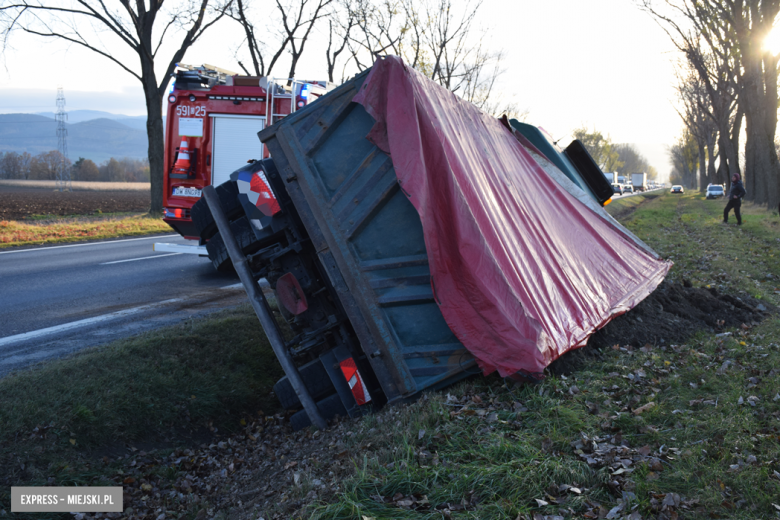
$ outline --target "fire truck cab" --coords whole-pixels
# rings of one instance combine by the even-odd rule
[[[191,218],[190,209],[201,197],[203,187],[210,185],[218,186],[228,180],[231,173],[250,162],[268,157],[268,153],[257,137],[257,133],[269,125],[305,106],[334,88],[334,84],[324,81],[283,80],[252,76],[244,76],[209,65],[197,67],[180,64],[174,76],[175,81],[168,97],[167,119],[165,124],[164,189],[163,197],[164,221],[185,238],[196,240],[200,238]]]

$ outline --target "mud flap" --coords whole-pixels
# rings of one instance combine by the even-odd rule
[[[348,415],[352,418],[361,416],[371,408],[371,398],[364,382],[358,371],[354,360],[345,346],[339,346],[319,356],[321,361],[332,382],[341,400]]]

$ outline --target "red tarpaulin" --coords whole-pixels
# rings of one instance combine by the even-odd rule
[[[377,122],[367,138],[390,155],[401,187],[420,215],[429,259],[433,291],[445,320],[464,346],[476,357],[485,374],[497,370],[503,377],[519,372],[538,376],[550,362],[568,350],[584,345],[588,337],[614,317],[631,309],[655,289],[672,265],[640,248],[615,226],[594,213],[555,182],[501,122],[404,65],[399,57],[378,59],[356,99]]]

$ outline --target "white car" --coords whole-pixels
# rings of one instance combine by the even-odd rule
[[[712,199],[721,198],[725,196],[725,192],[723,186],[719,185],[708,185],[706,193],[706,199]]]

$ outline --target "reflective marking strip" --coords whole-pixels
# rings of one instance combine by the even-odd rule
[[[181,298],[176,298],[138,307],[127,309],[104,315],[51,327],[7,337],[0,339],[0,346],[32,339],[87,326],[92,324],[132,315],[142,311],[167,304],[183,301]]]
[[[102,263],[98,265],[106,265],[122,263],[149,259],[166,257],[171,256],[180,255],[184,253],[169,253],[167,254],[157,255],[139,258],[108,262]]]
[[[53,246],[19,250],[0,252],[0,255],[5,254],[19,253],[35,251],[57,249],[61,248],[84,247],[82,246],[99,245],[112,244],[130,241],[147,240],[167,237],[171,237],[173,235],[163,235],[129,239],[107,241],[103,242],[93,242],[76,244],[59,246]]]
[[[357,404],[361,406],[371,401],[371,396],[367,390],[353,358],[348,358],[339,363],[343,374],[348,383]]]

